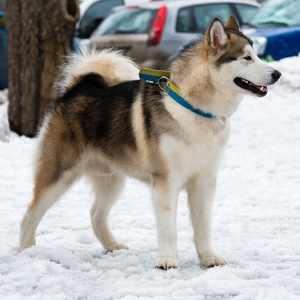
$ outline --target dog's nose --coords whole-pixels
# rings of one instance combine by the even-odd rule
[[[282,74],[280,74],[282,73],[276,70],[274,70],[272,74],[272,78],[275,84],[276,81],[278,81]]]

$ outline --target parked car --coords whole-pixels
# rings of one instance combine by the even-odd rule
[[[286,57],[295,56],[300,53],[300,1],[290,0],[269,0],[264,3],[254,18],[251,22],[252,26],[256,29],[248,30],[248,34],[252,35],[257,51],[260,56],[269,60],[278,60]]]
[[[199,39],[213,17],[218,16],[224,20],[228,19],[230,15],[235,15],[242,26],[247,26],[251,22],[260,5],[256,1],[248,0],[199,0],[189,1],[179,0],[177,1],[159,1],[133,7],[125,7],[111,14],[98,28],[92,35],[89,41],[87,42],[88,46],[99,49],[111,47],[121,49],[138,62],[148,66],[157,66],[162,67],[167,64],[168,58],[178,51],[178,49],[192,40]]]
[[[8,82],[8,54],[7,50],[8,48],[7,42],[8,42],[7,32],[5,24],[5,13],[4,11],[0,11],[0,90],[7,88]]]
[[[126,5],[135,5],[139,3],[149,2],[151,0],[86,0],[81,2],[80,7],[80,19],[76,27],[76,36],[81,39],[89,38],[94,31],[112,11],[116,7]]]
[[[77,25],[76,32],[76,36],[81,39],[84,38],[84,39],[89,38],[92,33],[111,12],[113,8],[117,6],[124,5],[124,0],[89,0],[81,3],[80,8],[80,19]]]

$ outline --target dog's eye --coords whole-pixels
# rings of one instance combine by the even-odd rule
[[[252,60],[252,57],[251,56],[247,56],[243,58],[248,61]]]

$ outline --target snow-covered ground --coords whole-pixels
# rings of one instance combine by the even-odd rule
[[[0,92],[0,142],[6,142],[8,141],[8,137],[10,133],[9,131],[9,127],[7,113],[7,108],[8,104],[7,99],[7,90]]]
[[[89,220],[89,209],[92,201],[89,187],[82,180],[52,209],[43,221],[38,231],[38,246],[16,255],[18,239],[19,222],[31,197],[32,179],[32,155],[36,141],[11,135],[8,142],[0,142],[0,299],[6,300],[27,299],[126,300],[142,299],[171,300],[229,299],[240,300],[281,300],[300,299],[300,64],[300,58],[293,58],[277,64],[284,73],[282,81],[264,99],[247,97],[233,118],[232,134],[220,172],[213,230],[216,248],[228,261],[228,266],[209,269],[200,268],[193,244],[186,202],[186,194],[182,193],[179,208],[179,235],[178,256],[179,268],[165,272],[154,268],[157,252],[155,224],[148,189],[137,181],[129,180],[121,200],[112,213],[112,225],[115,235],[129,246],[129,250],[106,255],[92,233]],[[4,117],[4,105],[0,106],[0,116]]]

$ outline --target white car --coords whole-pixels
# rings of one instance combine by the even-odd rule
[[[179,0],[175,1],[157,1],[132,7],[132,6],[125,7],[117,10],[108,17],[98,28],[92,35],[89,41],[83,42],[83,46],[88,46],[99,49],[106,48],[112,48],[121,49],[130,56],[137,62],[145,66],[160,67],[167,66],[170,57],[177,53],[180,48],[194,40],[200,39],[204,31],[212,18],[217,16],[221,19],[225,21],[232,15],[238,19],[242,28],[247,27],[258,10],[259,5],[256,1],[250,0]]]

